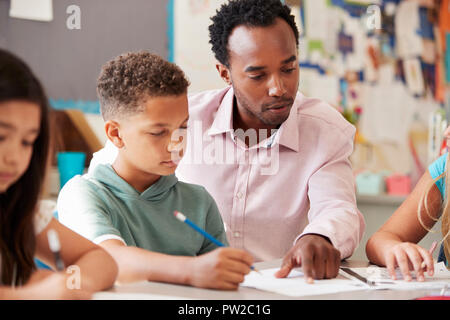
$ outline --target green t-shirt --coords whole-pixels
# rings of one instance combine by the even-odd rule
[[[216,248],[214,244],[184,223],[180,222],[173,214],[174,210],[180,211],[188,218],[223,243],[228,244],[222,220],[215,201],[203,187],[178,181],[175,175],[163,176],[146,190],[140,193],[119,176],[110,165],[98,165],[90,175],[76,176],[66,183],[59,195],[57,206],[60,221],[71,229],[96,243],[111,239],[122,240],[127,246],[133,246],[156,252],[175,255],[194,256],[208,252]]]

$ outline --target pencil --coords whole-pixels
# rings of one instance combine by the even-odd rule
[[[50,229],[47,234],[48,241],[50,250],[53,252],[55,260],[55,264],[57,271],[61,271],[65,269],[64,263],[61,258],[60,253],[60,247],[61,249],[59,238],[57,233],[54,229]]]
[[[429,250],[429,253],[432,255],[437,246],[438,242],[437,241],[433,241],[433,242]],[[421,269],[424,269],[426,265],[425,261],[423,261],[421,265]]]
[[[174,211],[174,214],[177,219],[185,223],[198,232],[206,238],[215,244],[220,247],[225,247],[225,245],[201,228],[199,227],[185,216],[185,215],[178,211]],[[251,269],[256,272],[260,273],[259,269],[258,271],[254,266],[251,266]]]

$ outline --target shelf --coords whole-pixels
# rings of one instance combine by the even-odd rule
[[[406,198],[408,196],[402,195],[390,195],[386,194],[374,195],[367,195],[357,194],[356,196],[357,204],[360,205],[381,205],[400,206]]]

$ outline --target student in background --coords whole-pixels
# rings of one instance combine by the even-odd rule
[[[53,212],[38,202],[45,175],[49,146],[49,124],[47,99],[41,85],[30,69],[14,55],[0,49],[0,299],[82,299],[89,298],[92,292],[108,288],[113,285],[118,271],[116,263],[106,251],[62,225],[52,217]],[[49,247],[47,233],[51,229],[55,230],[59,236],[61,258],[66,266],[77,265],[80,275],[78,286],[75,274],[63,271],[37,270],[33,260],[35,256],[50,266],[55,267],[54,255]]]
[[[253,260],[250,254],[240,249],[220,248],[175,218],[174,211],[178,210],[221,242],[227,243],[223,222],[214,200],[203,187],[178,181],[174,174],[184,142],[188,119],[187,81],[181,69],[156,55],[144,52],[122,54],[104,65],[99,78],[97,88],[107,137],[118,149],[118,156],[112,165],[98,165],[90,174],[75,177],[67,183],[61,191],[58,200],[58,213],[63,223],[108,250],[119,264],[119,281],[129,281],[148,280],[184,284],[200,287],[222,289],[236,289],[249,271]],[[175,134],[181,138],[172,140]]]
[[[378,265],[386,266],[391,276],[395,279],[395,267],[398,266],[405,280],[412,280],[411,270],[415,270],[418,281],[423,281],[425,271],[422,267],[422,263],[426,263],[426,269],[429,275],[433,274],[434,268],[432,255],[427,248],[423,248],[417,244],[431,229],[436,222],[441,218],[441,225],[442,239],[438,247],[440,249],[438,261],[448,262],[450,257],[450,239],[449,232],[450,222],[449,193],[450,189],[449,182],[448,154],[447,152],[429,166],[428,170],[424,173],[412,192],[402,204],[387,221],[368,241],[366,247],[367,256],[370,261]],[[445,135],[448,141],[450,131],[448,128]]]

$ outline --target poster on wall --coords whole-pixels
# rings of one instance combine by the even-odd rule
[[[170,7],[172,18],[172,25],[173,31],[171,32],[172,39],[168,39],[171,43],[171,60],[176,63],[183,69],[191,83],[189,90],[191,94],[199,91],[222,88],[226,86],[225,82],[221,79],[216,69],[216,60],[211,50],[211,46],[209,43],[209,34],[208,27],[211,23],[210,17],[214,15],[216,11],[226,0],[188,0],[182,1],[172,0]]]

